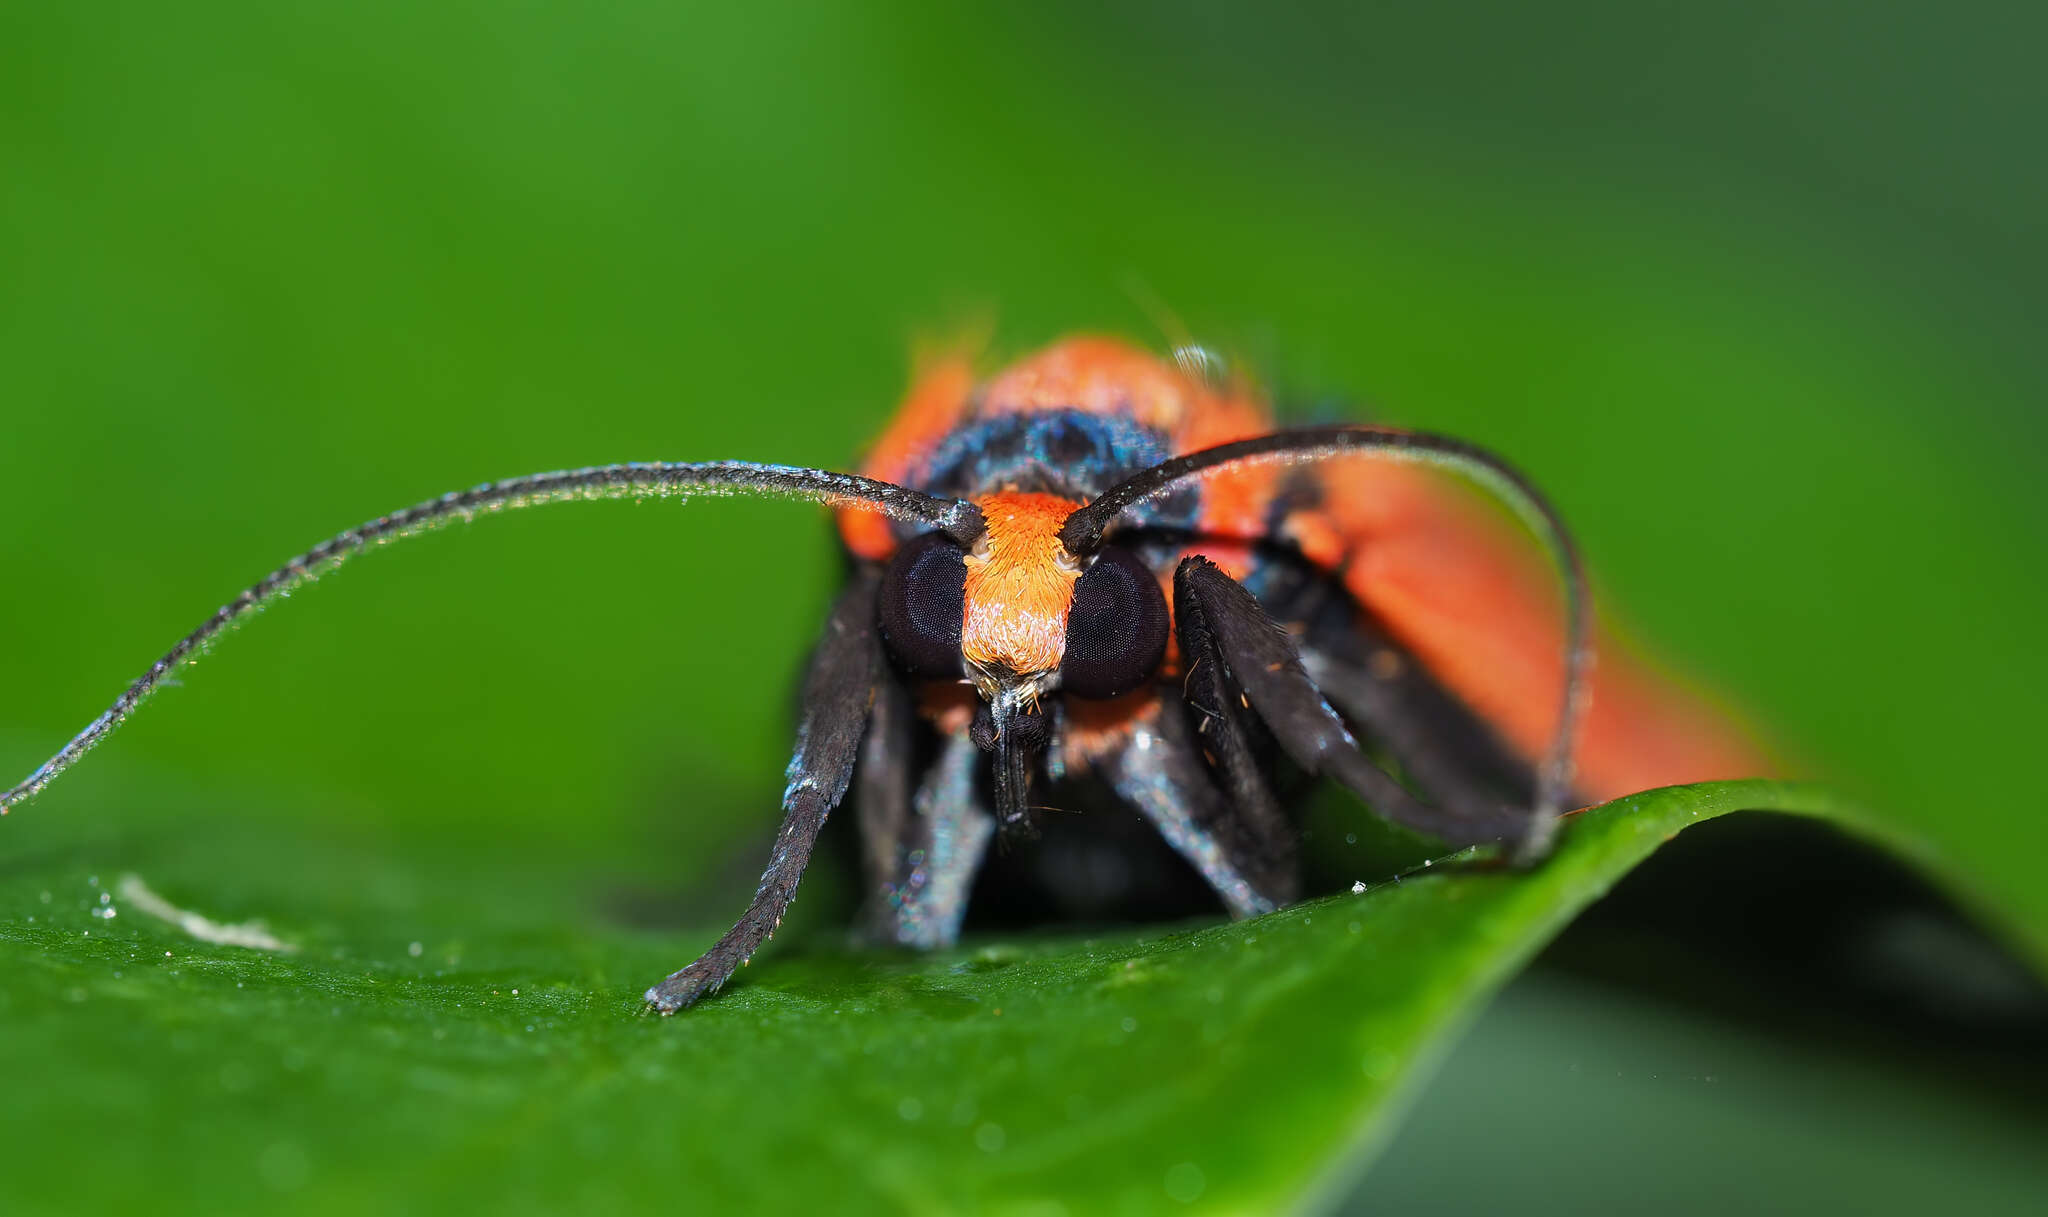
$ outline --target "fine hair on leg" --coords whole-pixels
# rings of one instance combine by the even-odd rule
[[[757,891],[741,919],[701,956],[644,993],[645,1002],[665,1015],[674,1012],[715,991],[772,936],[793,900],[821,828],[850,785],[885,664],[877,628],[875,606],[880,573],[875,567],[859,570],[835,604],[806,674],[797,743],[787,773],[783,820]]]
[[[1278,744],[1303,770],[1328,776],[1354,792],[1384,818],[1459,847],[1498,839],[1518,844],[1536,828],[1529,813],[1503,808],[1491,814],[1461,815],[1422,803],[1368,758],[1305,671],[1290,636],[1268,616],[1249,591],[1203,557],[1184,558],[1174,576],[1176,613],[1198,613],[1246,706],[1266,723]]]

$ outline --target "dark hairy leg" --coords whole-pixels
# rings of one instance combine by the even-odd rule
[[[1434,800],[1461,814],[1485,814],[1506,805],[1525,807],[1534,804],[1536,776],[1534,763],[1515,754],[1489,725],[1434,678],[1427,668],[1388,634],[1338,582],[1320,572],[1275,561],[1266,570],[1282,572],[1257,588],[1260,601],[1276,619],[1291,623],[1305,670],[1354,730],[1394,760],[1406,776]]]
[[[1272,820],[1250,816],[1217,785],[1202,754],[1197,734],[1179,708],[1163,701],[1155,713],[1135,727],[1132,740],[1106,767],[1106,775],[1117,795],[1137,809],[1172,847],[1199,871],[1236,918],[1267,913],[1299,896],[1292,828],[1268,801]]]
[[[939,757],[925,775],[912,804],[897,822],[897,831],[885,841],[865,841],[863,850],[880,864],[870,874],[869,926],[879,940],[921,950],[948,946],[956,942],[973,884],[995,830],[995,821],[983,803],[978,788],[978,768],[983,752],[964,734],[943,740]]]
[[[916,713],[911,692],[905,681],[885,678],[877,688],[855,778],[855,812],[858,829],[863,890],[872,898],[894,879],[901,846],[912,812],[912,798],[916,780]]]
[[[769,862],[753,900],[739,922],[699,958],[645,993],[647,1004],[667,1015],[718,989],[773,934],[795,894],[820,830],[849,787],[879,682],[887,678],[875,621],[879,571],[865,568],[856,574],[833,608],[822,639],[812,657],[805,682],[802,717],[783,802],[784,816]]]
[[[1214,769],[1247,833],[1265,843],[1272,870],[1284,865],[1288,874],[1293,877],[1295,830],[1280,807],[1267,778],[1266,769],[1251,740],[1254,723],[1239,688],[1234,684],[1216,632],[1198,599],[1187,597],[1177,606],[1175,628],[1184,670],[1182,690],[1196,735],[1195,748]]]
[[[1386,819],[1458,846],[1494,840],[1523,841],[1536,825],[1532,815],[1505,807],[1471,808],[1468,814],[1432,807],[1418,800],[1361,752],[1354,738],[1307,673],[1289,635],[1269,617],[1251,593],[1205,558],[1189,557],[1175,571],[1175,614],[1198,616],[1239,695],[1241,705],[1260,715],[1281,747],[1301,768],[1336,779]]]
[[[1417,787],[1448,810],[1467,817],[1485,817],[1516,806],[1526,806],[1533,793],[1534,769],[1518,761],[1424,672],[1413,658],[1392,647],[1375,648],[1363,662],[1309,643],[1300,649],[1304,667],[1332,705],[1361,733],[1385,750]]]

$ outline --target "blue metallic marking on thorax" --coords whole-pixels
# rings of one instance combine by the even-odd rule
[[[966,498],[1006,491],[1053,494],[1078,500],[1091,499],[1138,471],[1174,456],[1165,436],[1128,418],[1065,409],[973,419],[946,435],[904,479],[907,485],[931,493]],[[1198,517],[1199,489],[1190,483],[1135,507],[1124,517],[1132,523],[1187,527]]]

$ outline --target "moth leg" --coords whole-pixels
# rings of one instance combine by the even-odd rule
[[[1411,656],[1391,645],[1370,648],[1370,657],[1359,663],[1311,643],[1300,648],[1300,662],[1335,709],[1389,754],[1425,793],[1458,815],[1486,815],[1512,805],[1527,807],[1536,795],[1536,770],[1508,751],[1472,713],[1454,701]]]
[[[877,569],[860,570],[835,604],[821,641],[810,662],[804,687],[803,714],[783,800],[784,816],[768,865],[745,915],[702,956],[644,993],[648,1004],[667,1015],[718,989],[773,933],[793,899],[820,830],[850,784],[877,687],[885,672],[875,621],[875,600],[880,578]]]
[[[1261,716],[1284,751],[1305,770],[1334,778],[1368,803],[1376,813],[1396,823],[1460,846],[1493,840],[1521,841],[1535,827],[1531,815],[1508,808],[1470,808],[1467,815],[1422,804],[1362,753],[1343,722],[1308,675],[1289,635],[1267,615],[1251,593],[1207,560],[1197,556],[1184,559],[1174,574],[1176,619],[1185,614],[1197,616],[1211,635],[1244,705]]]
[[[1264,844],[1266,870],[1296,878],[1294,846],[1297,833],[1274,796],[1251,737],[1251,714],[1233,683],[1216,634],[1198,602],[1190,599],[1175,613],[1175,630],[1184,668],[1183,691],[1194,726],[1193,748],[1211,764],[1249,834]]]
[[[1291,622],[1305,671],[1355,730],[1394,759],[1404,773],[1432,799],[1463,815],[1484,815],[1506,805],[1528,808],[1536,798],[1535,765],[1515,752],[1493,728],[1440,683],[1420,661],[1408,652],[1334,579],[1311,575],[1260,592],[1260,601],[1275,618]]]
[[[1482,816],[1499,810],[1513,800],[1526,807],[1534,797],[1534,769],[1514,756],[1475,716],[1435,682],[1417,661],[1359,622],[1356,637],[1325,640],[1312,635],[1299,651],[1305,669],[1335,708],[1383,747],[1426,793],[1459,815]]]
[[[1157,829],[1165,840],[1203,875],[1234,917],[1243,918],[1269,912],[1299,896],[1291,828],[1281,819],[1279,831],[1244,814],[1216,785],[1186,717],[1165,704],[1137,726],[1130,744],[1106,767],[1111,787]]]
[[[868,893],[870,906],[894,877],[904,835],[909,830],[914,779],[916,714],[911,693],[904,680],[886,679],[877,690],[856,775],[856,818],[859,831],[863,891]]]
[[[869,922],[877,938],[898,945],[927,950],[955,943],[974,882],[995,829],[995,821],[979,797],[977,774],[982,752],[966,734],[947,737],[898,832],[886,844],[888,858],[873,875]]]

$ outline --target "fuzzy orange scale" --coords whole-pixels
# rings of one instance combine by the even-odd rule
[[[961,652],[974,670],[1026,674],[1056,671],[1063,656],[1068,615],[1080,569],[1059,542],[1059,530],[1078,502],[1046,494],[1000,493],[975,499],[988,525],[983,539],[968,556]]]
[[[1073,410],[1095,415],[1127,417],[1140,425],[1169,434],[1178,432],[1186,420],[1202,413],[1212,394],[1201,384],[1147,351],[1115,339],[1079,335],[1059,342],[1009,367],[988,381],[981,395],[978,413],[987,416]]]

